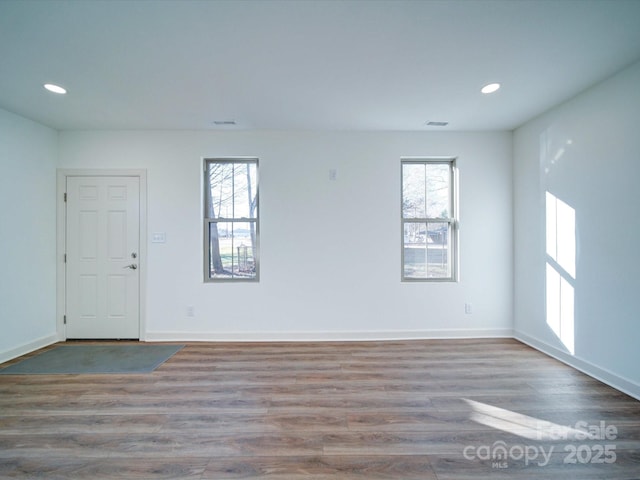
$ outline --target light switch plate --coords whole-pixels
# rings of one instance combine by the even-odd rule
[[[154,232],[152,235],[152,243],[166,243],[166,233],[164,232]]]

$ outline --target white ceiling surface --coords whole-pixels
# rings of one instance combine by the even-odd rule
[[[392,1],[296,1],[242,0],[238,1],[0,0],[0,107],[58,129],[236,129],[369,130],[433,130],[425,121],[449,121],[444,130],[509,130],[610,75],[640,58],[640,0]],[[67,96],[56,96],[41,88],[48,81],[68,88]],[[497,94],[485,96],[478,91],[484,84],[497,81],[504,85]],[[213,120],[236,120],[235,127],[215,127]]]

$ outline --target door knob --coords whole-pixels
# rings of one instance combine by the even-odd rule
[[[128,268],[134,270],[136,270],[138,268],[136,264],[131,264],[126,266],[123,268]]]

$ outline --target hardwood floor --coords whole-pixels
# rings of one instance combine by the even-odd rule
[[[0,478],[93,479],[107,478],[146,479],[345,479],[452,480],[505,478],[640,479],[640,402],[511,339],[385,342],[339,343],[189,344],[153,373],[140,375],[0,375]]]

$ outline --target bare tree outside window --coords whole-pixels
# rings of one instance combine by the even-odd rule
[[[205,159],[204,187],[205,211],[204,225],[205,235],[205,281],[226,280],[257,280],[259,268],[258,261],[258,159]]]

